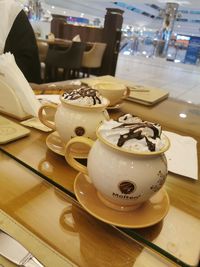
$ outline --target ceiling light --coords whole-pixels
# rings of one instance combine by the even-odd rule
[[[173,3],[176,3],[180,5],[188,5],[191,3],[188,1],[175,1],[177,0],[173,1]],[[158,0],[158,2],[163,3],[167,3],[170,1],[166,0]]]

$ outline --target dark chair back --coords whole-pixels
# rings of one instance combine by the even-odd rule
[[[46,64],[56,67],[63,68],[80,68],[81,66],[82,61],[83,53],[85,49],[85,43],[79,42],[72,42],[71,46],[67,48],[64,50],[56,49],[56,47],[52,48],[49,48],[47,53],[46,60]]]
[[[71,46],[69,47],[64,50],[56,49],[56,47],[52,48],[49,48],[47,53],[46,60],[46,65],[47,69],[52,69],[52,68],[56,69],[60,68],[64,69],[65,74],[72,70],[78,70],[81,68],[83,55],[85,48],[85,43],[81,42],[72,42]]]

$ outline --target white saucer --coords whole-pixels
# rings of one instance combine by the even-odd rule
[[[109,110],[112,110],[119,109],[123,104],[124,103],[119,103],[113,106],[109,106],[105,109]]]
[[[61,140],[59,134],[55,131],[47,136],[46,140],[46,144],[49,149],[59,155],[64,156],[65,154],[65,146]],[[73,149],[73,154],[75,154],[75,158],[78,158],[83,159],[87,158],[88,154],[89,148],[84,148],[86,149],[81,148],[83,149]]]
[[[142,228],[150,226],[156,224],[164,218],[168,212],[169,208],[169,198],[167,192],[163,189],[159,190],[152,198],[137,209],[133,211],[117,211],[106,206],[103,203],[98,197],[97,192],[92,183],[87,180],[87,176],[81,173],[79,173],[76,177],[74,185],[74,191],[77,198],[80,203],[85,209],[89,213],[98,219],[102,221],[116,226],[130,228]]]
[[[54,133],[49,134],[46,139],[46,144],[49,149],[57,154],[64,156],[64,146],[57,132],[52,132]]]

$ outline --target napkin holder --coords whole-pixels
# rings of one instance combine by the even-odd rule
[[[13,89],[7,85],[4,81],[0,79],[0,113],[3,113],[19,120],[23,120],[31,117],[31,115],[27,114],[23,109],[21,104]]]

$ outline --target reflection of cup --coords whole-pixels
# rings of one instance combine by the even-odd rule
[[[104,224],[92,217],[83,210],[76,206],[72,204],[71,208],[65,208],[62,213],[59,220],[61,226],[63,230],[70,234],[79,236],[80,242],[80,262],[78,262],[78,266],[91,267],[108,267],[112,266],[119,267],[128,267],[133,266],[135,259],[141,252],[141,247],[131,240],[122,235],[120,232],[113,228],[108,225]],[[112,240],[112,242],[108,242],[108,240]]]
[[[169,147],[169,141],[166,136],[162,135],[161,137],[163,145],[158,151],[135,151],[114,145],[106,140],[105,136],[102,136],[101,127],[98,127],[97,134],[98,139],[95,142],[89,139],[81,137],[77,137],[73,139],[67,144],[65,157],[68,163],[74,168],[79,171],[89,175],[100,199],[104,204],[112,208],[123,211],[134,210],[151,197],[163,186],[167,175],[167,162],[164,153]],[[83,144],[87,145],[91,148],[88,157],[87,168],[75,160],[75,158],[71,150],[74,144]],[[137,134],[140,134],[140,132],[137,127]],[[147,143],[149,145],[149,139]]]
[[[130,89],[124,85],[119,83],[107,82],[99,82],[95,84],[92,87],[97,90],[105,97],[110,100],[110,105],[108,106],[114,106],[119,103],[123,101],[122,100],[128,97],[130,93]]]
[[[83,106],[67,102],[60,97],[61,102],[58,106],[50,104],[46,104],[42,106],[39,110],[39,118],[42,123],[48,127],[52,129],[57,131],[63,143],[65,144],[72,138],[76,136],[82,136],[93,139],[96,139],[96,135],[95,131],[99,124],[103,121],[109,119],[109,116],[106,110],[106,108],[109,103],[108,101],[104,103],[98,105],[88,106]],[[54,122],[49,122],[43,112],[44,110],[46,114],[49,109],[54,111],[55,115]]]

